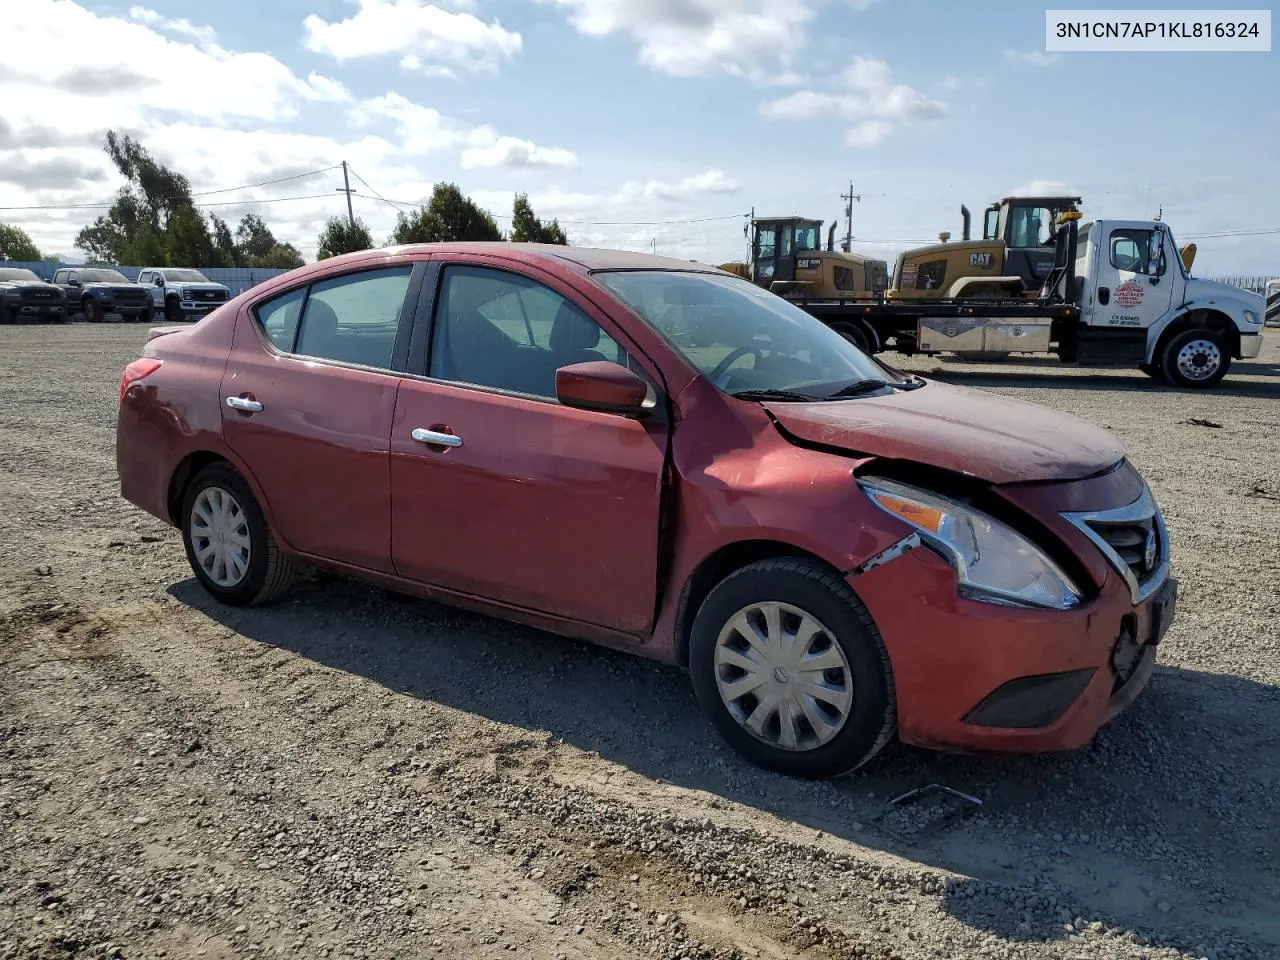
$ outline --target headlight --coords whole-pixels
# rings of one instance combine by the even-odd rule
[[[912,525],[927,544],[948,559],[956,570],[959,593],[971,599],[1010,605],[1062,609],[1072,608],[1081,602],[1081,592],[1057,564],[1028,539],[993,517],[954,500],[909,485],[878,478],[859,479],[859,485],[880,508]]]
[[[1260,322],[1258,314],[1257,314],[1252,311],[1246,310],[1244,313],[1244,320],[1250,325],[1256,325]]]

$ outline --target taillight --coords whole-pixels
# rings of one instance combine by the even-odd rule
[[[161,367],[163,361],[153,358],[141,358],[132,362],[125,367],[122,376],[120,387],[120,402],[122,403],[126,392],[130,385],[148,376]]]

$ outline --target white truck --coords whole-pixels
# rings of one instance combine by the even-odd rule
[[[154,308],[162,309],[168,323],[180,323],[192,316],[200,316],[220,306],[230,298],[230,291],[227,286],[211,281],[198,270],[187,268],[157,267],[143,269],[139,274],[137,282],[150,289]]]
[[[794,302],[870,352],[979,354],[994,357],[1011,353],[1056,354],[1061,361],[1089,366],[1135,366],[1152,377],[1179,387],[1208,388],[1220,382],[1234,359],[1255,359],[1261,350],[1266,301],[1263,296],[1241,288],[1193,277],[1184,263],[1167,223],[1150,220],[1097,220],[1080,224],[1078,211],[1062,212],[1053,232],[1044,245],[1043,284],[1037,296],[1003,296],[989,292],[938,299],[896,300],[892,297],[792,298]]]

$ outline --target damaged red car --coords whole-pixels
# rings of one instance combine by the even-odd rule
[[[179,529],[195,577],[215,599],[239,606],[277,598],[304,565],[345,573],[406,592],[686,666],[700,704],[721,734],[752,763],[797,776],[830,777],[863,765],[893,737],[927,748],[1029,752],[1079,748],[1145,686],[1177,601],[1166,525],[1148,486],[1107,432],[1051,410],[894,371],[787,301],[709,266],[626,252],[503,243],[403,246],[334,257],[268,280],[186,328],[158,328],[121,380],[116,459],[123,498]]]

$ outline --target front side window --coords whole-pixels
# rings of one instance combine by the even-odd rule
[[[798,252],[820,250],[818,230],[817,226],[811,225],[796,226],[795,235],[795,247]]]
[[[147,284],[152,282],[152,274],[148,271],[144,271],[139,274],[138,281],[139,284]]]
[[[898,380],[821,321],[782,298],[740,278],[690,272],[688,271],[601,271],[592,276],[681,352],[696,369],[727,393],[774,389],[826,397],[857,380]]]
[[[483,267],[456,265],[445,268],[434,322],[429,375],[436,378],[554,399],[556,369],[574,363],[605,360],[628,365],[627,353],[582,310],[560,294],[535,280],[507,271]]]
[[[1111,233],[1110,248],[1110,262],[1117,270],[1145,274],[1151,274],[1157,272],[1156,258],[1152,256],[1155,235],[1154,231],[1137,229],[1120,229]]]
[[[295,351],[302,355],[379,368],[390,368],[400,318],[413,266],[406,265],[401,267],[373,270],[327,279],[313,284],[303,310]]]

